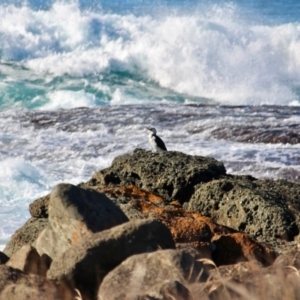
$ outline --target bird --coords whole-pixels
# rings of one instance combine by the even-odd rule
[[[158,152],[161,151],[167,151],[167,149],[164,143],[160,137],[156,135],[156,129],[152,127],[147,127],[146,129],[150,132],[149,135],[149,141],[153,149]]]

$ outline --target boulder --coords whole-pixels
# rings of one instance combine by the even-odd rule
[[[276,254],[268,248],[260,244],[252,239],[248,235],[244,233],[239,232],[237,233],[228,234],[216,236],[212,239],[214,246],[214,250],[212,254],[212,258],[215,264],[219,266],[224,265],[232,264],[243,261],[256,261],[260,263],[265,266],[271,265],[274,261],[276,257]]]
[[[245,232],[257,238],[261,236],[265,239],[279,238],[291,241],[299,232],[295,212],[292,211],[284,196],[276,191],[265,186],[261,182],[250,176],[229,176],[218,180],[213,180],[200,186],[192,196],[189,202],[184,204],[184,209],[195,211],[212,218],[212,220],[222,225],[227,226],[236,230]]]
[[[188,201],[194,192],[194,187],[198,184],[210,181],[224,176],[226,172],[224,164],[210,157],[192,156],[180,152],[170,151],[158,152],[156,153],[137,148],[134,152],[117,157],[113,161],[112,166],[103,170],[96,172],[87,184],[89,186],[130,185],[134,185],[140,188],[160,195],[167,203],[175,199],[182,203]]]
[[[108,274],[104,279],[100,287],[98,295],[98,299],[114,300],[125,299],[173,299],[192,300],[193,298],[187,286],[189,283],[204,281],[208,278],[202,263],[196,260],[186,252],[175,250],[163,250],[152,253],[147,253],[131,256]]]
[[[48,219],[34,218],[30,218],[27,222],[14,233],[3,251],[8,257],[10,257],[16,252],[24,245],[32,245],[38,236],[48,224]]]
[[[128,221],[128,219],[122,211],[110,200],[103,194],[89,189],[85,189],[69,184],[59,184],[53,188],[50,196],[48,224],[38,237],[34,244],[40,255],[46,254],[52,259],[60,255],[73,245],[79,242],[84,236],[110,228]]]
[[[36,250],[36,249],[29,245],[23,245],[18,251],[14,253],[6,264],[8,266],[22,271],[27,274],[32,274],[39,275],[45,277],[48,269],[50,265],[50,262],[45,255],[41,257]]]
[[[60,287],[59,285],[42,277],[34,275],[27,275],[20,271],[4,265],[0,265],[0,300],[16,299],[21,300],[34,299],[61,300],[74,300],[75,293],[69,289]]]
[[[143,218],[153,218],[165,224],[169,228],[178,249],[195,249],[194,254],[196,258],[209,258],[214,260],[217,265],[231,264],[241,261],[257,260],[266,266],[270,265],[274,260],[276,256],[269,248],[260,244],[251,238],[246,234],[237,232],[237,231],[228,227],[220,225],[212,221],[212,219],[195,212],[186,211],[178,206],[177,203],[166,205],[162,205],[162,199],[158,196],[135,187],[131,186],[121,186],[102,189],[127,215],[130,219]]]
[[[39,218],[48,218],[48,209],[50,197],[50,195],[47,195],[43,197],[37,199],[29,205],[29,211],[32,217]]]
[[[83,299],[96,299],[98,289],[105,275],[114,268],[131,255],[156,251],[158,249],[163,249],[174,248],[175,244],[169,231],[163,224],[155,220],[134,220],[104,231],[87,236],[79,243],[73,246],[53,261],[47,275],[48,278],[60,282],[60,284],[69,286],[80,291]]]

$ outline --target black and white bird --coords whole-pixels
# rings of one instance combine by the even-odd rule
[[[161,138],[156,135],[156,129],[154,128],[147,128],[149,127],[145,128],[150,132],[149,137],[149,141],[153,149],[158,152],[159,151],[167,151],[167,149],[164,143]]]

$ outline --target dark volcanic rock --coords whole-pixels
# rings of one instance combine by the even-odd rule
[[[258,181],[251,177],[243,176],[227,176],[226,178],[211,181],[200,186],[193,195],[189,203],[184,204],[185,209],[196,211],[212,218],[215,222],[247,233],[255,237],[263,236],[265,239],[280,238],[288,240],[292,240],[299,232],[297,221],[298,217],[295,216],[295,212],[292,212],[286,197],[282,193],[279,187],[276,189],[271,188],[264,184],[264,181]]]
[[[205,281],[207,277],[203,264],[185,252],[176,250],[165,250],[152,253],[148,253],[131,256],[120,265],[108,274],[101,285],[98,296],[99,299],[113,300],[126,299],[179,299],[192,300],[193,298],[186,285],[193,282]]]
[[[14,233],[10,240],[7,244],[3,252],[9,257],[14,253],[20,249],[23,245],[31,245],[36,239],[43,229],[47,226],[48,222],[48,219],[32,218],[30,218],[25,224]]]
[[[152,192],[157,193],[161,196],[168,202],[175,199],[182,203],[188,201],[194,192],[194,188],[196,184],[207,182],[225,175],[226,171],[223,163],[219,162],[212,158],[187,155],[181,152],[169,151],[159,152],[155,153],[141,149],[137,149],[132,153],[120,156],[114,159],[112,166],[108,168],[95,173],[92,179],[86,184],[91,186],[100,185],[106,186],[111,185],[134,185],[138,187]]]
[[[44,253],[53,259],[60,255],[70,247],[80,241],[86,235],[104,230],[128,221],[128,219],[122,211],[110,200],[104,194],[91,190],[85,189],[69,184],[59,184],[53,188],[50,196],[49,209],[49,220],[48,225],[45,229],[39,236],[36,241],[35,246],[41,256]]]
[[[96,299],[97,292],[100,284],[106,274],[131,255],[142,253],[155,251],[159,249],[175,248],[175,245],[170,232],[165,225],[155,220],[138,220],[131,221],[108,230],[93,234],[85,238],[78,244],[72,247],[64,253],[58,258],[53,261],[47,275],[49,279],[57,280],[63,285],[78,289],[85,300]]]

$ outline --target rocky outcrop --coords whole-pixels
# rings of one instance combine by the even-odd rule
[[[111,229],[90,235],[83,239],[79,244],[75,245],[66,251],[58,258],[53,261],[47,276],[50,279],[56,280],[62,284],[79,290],[83,298],[89,300],[96,299],[98,289],[105,275],[127,258],[135,254],[151,252],[161,249],[175,248],[175,244],[169,231],[163,224],[155,220],[135,220],[115,227]]]
[[[152,253],[146,253],[132,256],[123,262],[106,276],[99,290],[98,299],[114,300],[125,299],[179,299],[192,300],[193,298],[187,287],[189,283],[205,281],[207,278],[207,274],[203,264],[195,259],[187,253],[183,251],[173,250],[165,250]]]
[[[51,192],[49,204],[49,221],[47,226],[36,240],[35,245],[40,255],[46,254],[52,259],[64,253],[68,248],[77,243],[86,235],[104,230],[128,221],[124,213],[111,201],[103,194],[90,190],[84,189],[68,184],[58,184]]]
[[[110,168],[96,172],[90,181],[78,185],[60,184],[48,195],[36,200],[30,205],[31,219],[15,233],[0,257],[2,263],[11,258],[0,271],[0,282],[3,275],[4,284],[0,288],[1,297],[21,299],[31,292],[37,299],[44,299],[44,291],[48,289],[49,299],[55,294],[57,299],[77,299],[88,300],[100,297],[107,299],[122,299],[123,295],[132,299],[223,299],[297,299],[300,292],[299,268],[300,184],[285,181],[259,180],[249,176],[236,176],[227,174],[223,164],[211,158],[187,155],[173,151],[156,153],[138,149],[131,153],[116,158]],[[28,275],[16,269],[40,275]],[[24,295],[16,294],[24,287]]]
[[[202,184],[195,192],[188,203],[184,204],[185,209],[199,212],[212,218],[215,222],[247,233],[255,237],[263,236],[267,239],[274,238],[280,238],[288,240],[292,240],[299,232],[295,217],[290,208],[286,200],[280,194],[275,192],[271,189],[267,189],[259,183],[253,177],[240,176],[228,177]]]
[[[169,151],[155,153],[141,149],[136,149],[133,153],[125,154],[114,159],[112,166],[108,168],[95,173],[92,178],[87,184],[90,186],[101,185],[105,186],[114,185],[134,185],[140,188],[159,194],[167,202],[177,200],[183,203],[189,200],[194,191],[195,186],[200,183],[207,182],[226,174],[224,164],[212,158],[187,155],[181,152]]]

